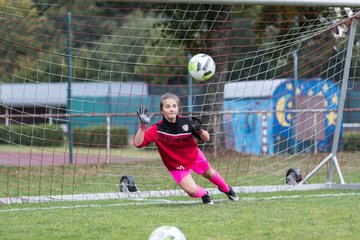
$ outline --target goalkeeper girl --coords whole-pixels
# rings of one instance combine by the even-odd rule
[[[217,186],[220,191],[226,194],[229,199],[233,201],[238,201],[239,199],[237,195],[216,170],[212,168],[203,153],[198,147],[195,137],[207,143],[211,139],[208,132],[202,128],[202,124],[200,119],[193,117],[179,116],[180,100],[177,95],[171,93],[167,93],[160,98],[160,110],[164,118],[148,128],[151,116],[146,107],[140,107],[137,113],[141,123],[139,129],[134,138],[134,145],[139,148],[146,146],[153,142],[155,142],[163,162],[170,174],[176,182],[190,197],[197,198],[202,198],[203,204],[213,204],[212,198],[205,189],[196,184],[192,176],[192,171],[201,175]]]

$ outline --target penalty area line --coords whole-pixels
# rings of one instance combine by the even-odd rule
[[[108,203],[100,204],[80,204],[68,206],[62,206],[40,207],[14,208],[6,209],[1,209],[0,213],[20,212],[24,211],[26,212],[37,211],[62,210],[69,209],[92,208],[112,207],[133,206],[154,205],[167,204],[171,205],[184,204],[203,204],[198,200],[180,200],[158,199],[152,199],[141,198],[137,199],[129,199],[130,202],[123,203],[119,203],[107,204]],[[351,196],[359,196],[360,193],[354,193],[323,194],[301,195],[282,196],[262,197],[248,197],[240,198],[239,202],[244,201],[269,201],[286,199],[309,198],[336,197]],[[229,201],[226,199],[221,199],[217,200],[214,200],[215,206],[217,202]]]

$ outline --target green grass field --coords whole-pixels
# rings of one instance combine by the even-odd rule
[[[198,199],[192,199],[185,196],[179,197],[155,199],[115,200],[88,202],[65,202],[33,204],[22,204],[2,205],[0,209],[0,233],[1,239],[115,239],[122,239],[133,240],[147,239],[153,229],[163,225],[174,225],[183,231],[188,240],[243,239],[360,239],[360,207],[359,200],[360,192],[332,190],[281,192],[271,193],[241,194],[240,202],[231,202],[222,195],[214,195],[215,205],[202,205]]]
[[[158,198],[59,202],[12,204],[0,204],[0,239],[108,239],[145,240],[156,227],[164,225],[174,225],[183,231],[188,240],[275,239],[360,239],[360,190],[308,190],[265,193],[240,193],[241,201],[232,203],[223,195],[214,195],[215,205],[203,205],[200,199],[193,199],[186,196],[178,196]],[[0,167],[1,179],[1,197],[42,196],[67,194],[117,192],[119,177],[123,174],[135,175],[140,191],[172,189],[176,187],[159,160],[142,162],[106,165],[85,165]],[[247,186],[264,181],[275,184],[284,184],[284,171],[266,168],[262,171],[253,171],[262,168],[262,160],[245,158],[244,159],[226,160],[220,165],[212,159],[212,164],[235,186]],[[339,153],[339,159],[346,183],[360,183],[359,171],[360,161],[359,153]],[[306,162],[301,166],[304,171],[321,161],[322,156],[311,156],[311,161]],[[323,183],[326,179],[326,166],[309,183]],[[121,150],[120,156],[130,156],[134,153],[152,157],[152,152],[131,151]],[[212,187],[201,178],[196,178],[197,183],[205,187]],[[265,164],[278,161],[276,158],[267,158]],[[92,149],[87,152],[93,151],[96,155],[97,150]]]

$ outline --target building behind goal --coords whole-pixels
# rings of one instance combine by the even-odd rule
[[[331,150],[332,136],[334,132],[340,94],[338,85],[329,80],[313,79],[301,79],[295,82],[293,79],[277,79],[273,80],[265,80],[241,82],[233,82],[225,85],[224,121],[227,133],[226,145],[228,149],[233,149],[239,152],[260,155],[272,154],[285,151],[296,152],[296,151],[315,152],[319,151],[323,152],[327,152]]]

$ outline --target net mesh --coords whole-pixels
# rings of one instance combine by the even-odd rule
[[[360,138],[359,113],[359,31],[356,31],[344,108],[340,105],[341,91],[344,73],[350,26],[359,11],[355,8],[312,7],[202,4],[186,4],[90,1],[0,1],[1,62],[0,107],[0,199],[30,197],[56,196],[72,199],[80,193],[91,199],[101,196],[121,196],[120,192],[136,183],[137,190],[151,195],[179,189],[164,167],[154,145],[141,149],[134,148],[132,142],[139,125],[135,110],[145,104],[153,114],[152,124],[160,120],[159,97],[168,91],[179,95],[182,103],[181,114],[200,117],[212,137],[209,143],[199,145],[211,163],[231,186],[271,186],[286,185],[291,189],[297,176],[287,174],[300,171],[303,178],[331,153],[338,113],[343,111],[337,155],[345,180],[354,183],[358,182]],[[209,81],[198,81],[191,78],[187,67],[189,59],[197,53],[206,53],[216,61],[216,73]],[[326,183],[329,168],[328,163],[306,183]],[[194,174],[195,181],[207,188],[212,188],[213,184]]]

